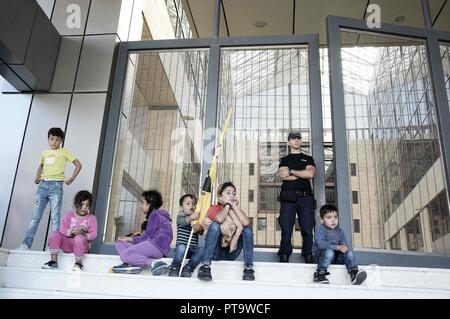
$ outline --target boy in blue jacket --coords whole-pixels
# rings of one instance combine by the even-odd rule
[[[321,223],[317,228],[314,235],[313,254],[314,258],[318,264],[317,269],[314,275],[314,282],[325,284],[330,283],[326,276],[329,275],[327,270],[330,264],[345,264],[353,285],[360,285],[367,277],[366,271],[359,271],[351,248],[346,239],[344,232],[338,225],[338,210],[336,206],[328,204],[320,207],[320,213]]]

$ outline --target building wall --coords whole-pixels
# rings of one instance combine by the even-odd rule
[[[109,88],[114,49],[118,42],[130,39],[136,39],[136,34],[140,35],[139,26],[142,27],[142,17],[136,9],[138,5],[142,5],[142,1],[124,0],[38,0],[39,4],[62,36],[62,41],[50,92],[29,94],[13,93],[7,88],[0,97],[2,125],[2,132],[9,132],[14,138],[0,140],[0,149],[10,150],[6,165],[2,165],[0,173],[2,188],[0,200],[0,226],[5,226],[1,246],[8,248],[16,247],[21,243],[30,219],[34,204],[34,197],[37,187],[33,182],[41,152],[48,147],[47,132],[50,127],[58,126],[66,131],[65,147],[69,148],[81,162],[83,167],[77,179],[69,186],[65,185],[62,214],[71,209],[73,198],[76,192],[82,189],[93,190],[98,156],[101,149],[100,140],[104,117],[110,98]],[[32,249],[44,249],[49,217],[49,209],[47,208],[36,235]],[[69,4],[79,5],[81,16],[79,28],[70,28],[67,22],[73,12],[67,10]],[[65,176],[70,176],[73,170],[73,165],[68,163]],[[14,108],[3,107],[14,102]]]

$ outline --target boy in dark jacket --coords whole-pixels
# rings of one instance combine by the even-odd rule
[[[351,248],[346,239],[344,232],[338,225],[338,209],[333,205],[328,204],[321,207],[320,212],[321,223],[317,228],[314,236],[313,253],[315,259],[318,265],[314,277],[314,282],[328,285],[329,281],[325,276],[329,274],[327,270],[330,264],[345,264],[353,285],[359,285],[366,279],[367,275],[365,271],[359,271]]]

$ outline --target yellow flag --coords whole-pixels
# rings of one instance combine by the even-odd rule
[[[229,111],[221,133],[220,135],[219,142],[215,150],[214,156],[211,163],[204,182],[201,193],[198,200],[196,207],[196,212],[200,213],[199,219],[193,223],[201,223],[205,217],[209,209],[211,202],[212,188],[215,182],[217,174],[217,164],[219,153],[219,151],[222,147],[224,138],[232,115],[233,107],[231,107]]]

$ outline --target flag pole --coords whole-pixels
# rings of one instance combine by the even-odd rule
[[[223,141],[233,112],[233,108],[232,106],[228,112],[227,117],[225,121],[224,126],[219,138],[219,143],[216,147],[215,152],[206,176],[198,202],[196,208],[196,212],[199,212],[200,214],[199,218],[191,223],[191,227],[195,224],[200,224],[206,216],[208,210],[211,203],[211,198],[212,188],[216,178],[217,168],[217,163],[219,152],[223,145]],[[188,253],[190,247],[190,243],[193,235],[193,228],[191,228],[191,232],[188,240],[188,244],[182,260],[178,276],[179,278],[181,275],[182,269]]]

